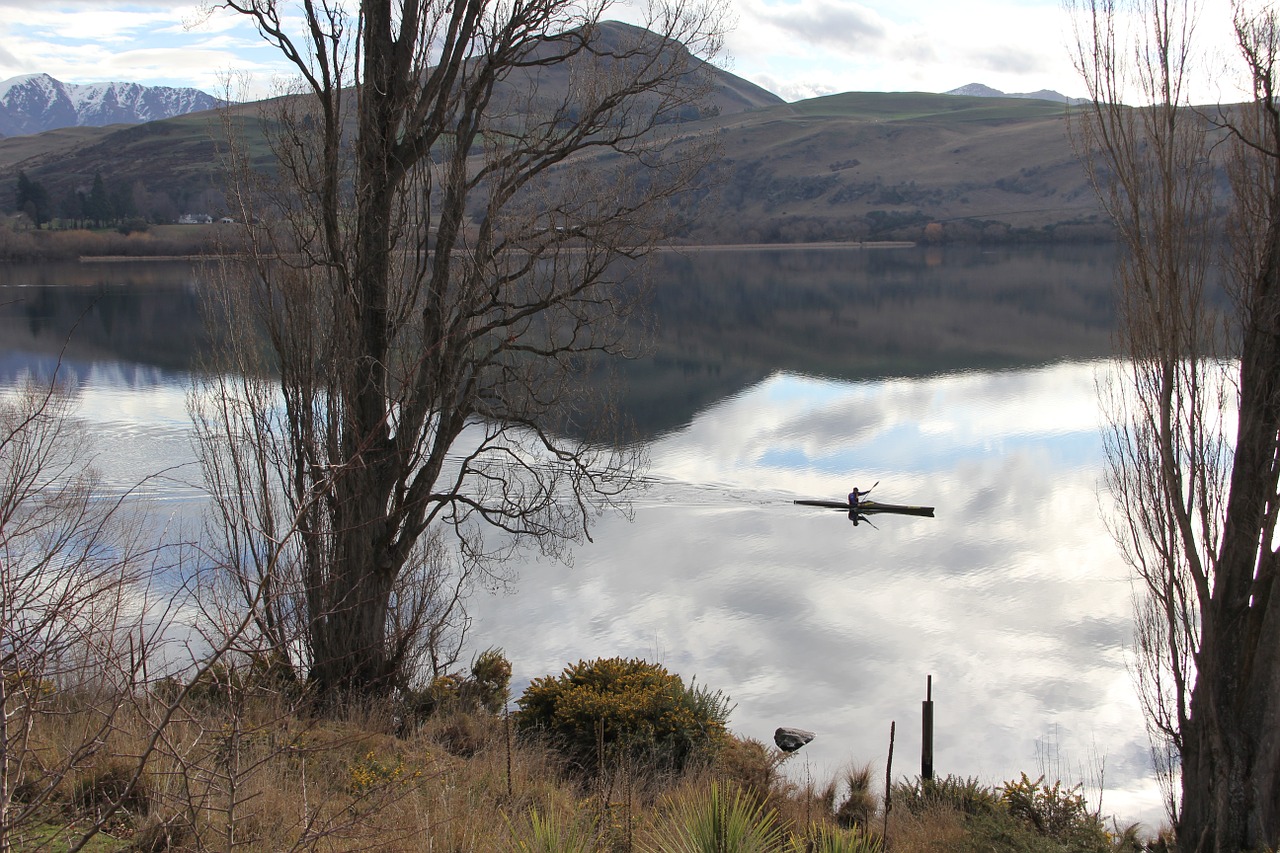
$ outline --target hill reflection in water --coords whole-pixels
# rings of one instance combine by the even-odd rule
[[[921,376],[968,369],[997,369],[1044,364],[1068,358],[1097,358],[1109,353],[1114,317],[1111,287],[1114,253],[1105,247],[1029,247],[988,251],[968,247],[944,249],[828,250],[746,250],[664,255],[655,270],[651,306],[653,334],[639,347],[644,357],[610,365],[619,378],[620,405],[644,440],[689,423],[696,412],[779,371],[847,380],[901,376]]]
[[[642,441],[689,422],[696,412],[779,371],[848,380],[1034,365],[1070,358],[1100,357],[1109,351],[1113,314],[1110,286],[1114,253],[1106,247],[1032,247],[983,249],[958,247],[942,249],[786,249],[665,253],[655,258],[647,316],[631,327],[626,349],[638,358],[608,361],[607,369],[585,369],[584,381],[608,388]],[[178,261],[5,266],[0,277],[0,336],[6,352],[55,357],[71,335],[67,353],[75,362],[117,361],[178,370],[192,368],[208,339],[200,317],[199,268]]]

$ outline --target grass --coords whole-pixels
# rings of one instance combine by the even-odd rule
[[[941,120],[951,122],[1024,121],[1064,116],[1065,108],[1062,104],[1032,99],[972,97],[914,92],[908,93],[854,92],[819,97],[791,105],[796,114],[811,117],[823,116],[875,121]]]
[[[875,768],[850,768],[826,785],[797,786],[780,771],[787,757],[758,742],[732,737],[716,759],[677,771],[656,772],[627,757],[586,780],[548,740],[518,735],[505,717],[481,710],[435,714],[401,737],[394,716],[363,713],[338,721],[310,718],[276,697],[253,697],[234,707],[207,702],[185,707],[146,766],[139,788],[86,851],[238,850],[261,851],[562,851],[573,853],[744,851],[867,853],[949,850],[1006,853],[1096,853],[1140,849],[1131,838],[1110,838],[1073,789],[1023,777],[1002,787],[987,787],[973,780],[906,781],[896,784],[886,840],[881,837],[883,794],[872,790]],[[131,765],[128,756],[140,754],[146,734],[145,708],[133,719],[122,718],[99,754],[64,780],[39,817],[15,833],[17,851],[65,849]],[[64,715],[36,723],[38,748],[51,751],[72,740],[77,721]]]

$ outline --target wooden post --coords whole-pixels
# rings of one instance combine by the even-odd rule
[[[932,781],[934,777],[933,726],[932,676],[928,674],[927,681],[926,699],[922,703],[922,732],[921,779],[927,781]]]
[[[886,778],[884,800],[884,810],[882,836],[887,850],[888,840],[888,826],[889,816],[892,806],[891,794],[892,790],[892,766],[896,721],[891,721],[888,755],[886,767]]]

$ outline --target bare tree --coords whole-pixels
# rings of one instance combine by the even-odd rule
[[[1158,758],[1166,758],[1166,781],[1180,780],[1180,799],[1171,784],[1166,799],[1183,850],[1244,850],[1280,844],[1280,603],[1270,597],[1275,583],[1280,437],[1280,132],[1273,87],[1278,42],[1274,11],[1253,18],[1238,8],[1234,27],[1256,97],[1250,103],[1209,113],[1191,106],[1186,92],[1192,73],[1196,8],[1173,0],[1088,0],[1078,5],[1078,63],[1092,99],[1077,123],[1084,155],[1127,250],[1120,272],[1126,382],[1116,389],[1109,447],[1111,491],[1118,504],[1117,538],[1137,577],[1137,672]],[[1238,310],[1224,328],[1207,295],[1206,277],[1226,221],[1232,236],[1222,269]],[[1125,107],[1127,98],[1140,98],[1144,107]],[[1219,179],[1229,162],[1230,189]]]
[[[74,393],[62,384],[31,379],[0,400],[0,851],[44,849],[50,801],[63,796],[74,781],[93,791],[92,772],[109,758],[111,782],[95,792],[91,813],[69,812],[59,841],[63,849],[80,849],[133,794],[145,762],[145,746],[126,758],[121,744],[146,740],[137,707],[148,664],[161,639],[164,617],[148,612],[147,581],[156,566],[157,553],[137,515],[126,508],[124,496],[106,494],[93,470],[85,436],[76,419]]]
[[[613,351],[636,288],[617,261],[642,256],[670,231],[715,147],[714,139],[682,131],[711,79],[703,59],[719,47],[721,19],[718,5],[685,0],[650,7],[647,28],[601,22],[606,2],[429,3],[424,0],[364,0],[352,11],[338,1],[287,5],[270,0],[226,0],[217,6],[247,16],[296,68],[299,82],[263,116],[277,170],[269,176],[251,170],[251,148],[239,148],[236,195],[253,238],[252,256],[244,270],[228,264],[221,291],[228,342],[199,419],[207,465],[225,472],[212,481],[228,557],[255,583],[270,585],[259,629],[327,695],[385,693],[402,683],[432,602],[401,582],[430,575],[440,558],[431,529],[451,530],[459,559],[444,588],[449,602],[477,576],[500,577],[502,560],[527,541],[552,554],[585,534],[596,512],[619,501],[634,472],[634,455],[552,432],[584,402],[576,371],[584,355]]]

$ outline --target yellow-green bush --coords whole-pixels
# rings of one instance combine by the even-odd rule
[[[604,762],[625,756],[645,761],[646,766],[658,770],[682,770],[694,757],[710,757],[726,740],[726,721],[731,709],[724,694],[684,682],[662,666],[639,659],[610,658],[579,662],[566,668],[559,676],[546,676],[534,680],[518,701],[516,724],[523,731],[540,731],[550,736],[551,742],[589,775]]]
[[[1057,780],[1052,786],[1046,783],[1043,776],[1033,781],[1023,772],[1020,779],[1007,782],[1001,788],[1002,801],[1011,814],[1031,826],[1039,833],[1066,845],[1073,850],[1105,850],[1108,846],[1108,837],[1099,816],[1090,810],[1079,786],[1067,787]]]
[[[473,658],[470,676],[448,673],[437,676],[425,688],[406,690],[401,697],[403,714],[406,720],[418,725],[433,715],[443,712],[449,713],[476,714],[480,712],[496,715],[502,713],[507,704],[512,668],[502,649],[490,647]]]

